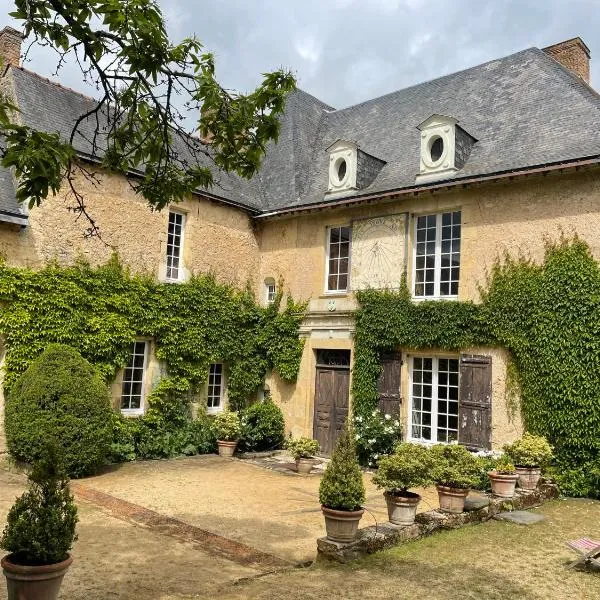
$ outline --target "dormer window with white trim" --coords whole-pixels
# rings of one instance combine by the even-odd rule
[[[416,177],[417,183],[447,179],[454,176],[465,164],[476,141],[473,137],[458,125],[456,119],[442,115],[434,114],[418,126],[421,141],[420,148],[420,161],[419,173]]]
[[[329,152],[329,176],[328,193],[340,192],[357,189],[356,181],[357,179],[357,147],[355,143],[343,140],[338,140],[326,150]]]

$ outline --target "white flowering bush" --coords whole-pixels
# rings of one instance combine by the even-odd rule
[[[401,440],[401,427],[399,421],[388,414],[383,414],[379,409],[375,409],[371,413],[355,415],[353,420],[356,450],[360,464],[364,466],[376,467],[379,458],[392,453],[396,444]]]
[[[471,488],[483,491],[491,491],[491,484],[487,473],[496,469],[499,462],[506,461],[506,457],[503,452],[490,450],[481,450],[473,453],[475,456],[479,464],[479,474],[476,482]]]

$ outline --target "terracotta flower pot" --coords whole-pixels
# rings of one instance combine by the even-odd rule
[[[518,486],[525,490],[536,490],[541,474],[541,467],[531,467],[515,466],[518,477]]]
[[[1,558],[1,564],[7,582],[8,600],[56,600],[65,574],[73,560],[70,555],[62,562],[50,565],[30,566],[19,565],[11,561],[12,554]]]
[[[337,542],[348,543],[355,539],[358,529],[358,524],[365,510],[349,511],[336,510],[321,506],[322,511],[325,519],[326,530],[328,539]]]
[[[296,469],[299,474],[309,474],[314,466],[314,458],[297,458],[296,461]]]
[[[518,478],[518,474],[502,474],[495,471],[490,471],[487,473],[491,483],[492,493],[496,496],[506,498],[512,498],[515,493],[515,489]]]
[[[234,453],[237,446],[238,441],[231,441],[217,440],[219,456],[224,457],[232,457]]]
[[[451,513],[463,513],[465,500],[470,490],[462,488],[455,488],[444,486],[437,484],[436,488],[438,492],[440,510]]]
[[[415,493],[410,492],[406,492],[401,496],[397,496],[386,492],[384,495],[387,505],[389,521],[396,525],[410,525],[414,523],[418,504],[421,500],[421,496]]]

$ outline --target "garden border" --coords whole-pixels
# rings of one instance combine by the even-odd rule
[[[344,563],[358,559],[362,556],[419,539],[441,530],[456,529],[467,525],[481,523],[489,520],[500,512],[527,509],[539,506],[548,501],[559,497],[558,487],[551,483],[543,483],[537,490],[529,491],[517,489],[515,496],[511,499],[487,495],[488,505],[481,507],[477,504],[470,510],[457,514],[445,513],[439,510],[433,510],[417,514],[415,523],[407,526],[398,526],[388,522],[359,529],[357,538],[349,543],[338,543],[323,537],[317,540],[318,557],[330,559]]]

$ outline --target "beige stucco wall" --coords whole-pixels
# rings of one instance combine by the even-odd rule
[[[0,251],[10,264],[38,268],[52,259],[68,265],[81,255],[94,266],[106,262],[116,250],[122,261],[135,272],[145,272],[158,277],[166,255],[168,209],[152,211],[142,197],[136,195],[125,177],[98,171],[99,183],[97,187],[83,180],[79,181],[78,188],[84,196],[87,210],[95,220],[100,230],[101,237],[86,238],[84,234],[88,224],[84,217],[77,218],[68,208],[73,206],[74,202],[67,189],[31,210],[27,228],[4,225],[0,226]],[[184,263],[187,270],[194,273],[214,272],[220,281],[243,285],[255,276],[258,264],[258,248],[250,217],[241,210],[200,197],[195,196],[178,204],[173,208],[186,214],[184,241]]]
[[[261,222],[259,229],[260,256],[259,287],[266,277],[284,277],[286,288],[298,299],[309,300],[312,313],[320,316],[321,335],[325,335],[327,319],[335,320],[338,312],[350,310],[356,305],[352,294],[324,294],[326,228],[330,226],[349,225],[353,219],[400,213],[423,214],[460,209],[462,214],[461,264],[459,300],[478,300],[478,285],[485,283],[486,273],[496,258],[507,252],[514,255],[525,254],[538,261],[543,258],[545,240],[576,233],[588,242],[595,257],[600,260],[600,171],[596,169],[515,180],[447,192],[432,193],[358,207],[322,211]],[[312,435],[314,395],[314,349],[319,347],[309,334],[303,357],[299,379],[295,387],[276,382],[271,385],[272,396],[283,408],[289,428],[293,435]],[[507,356],[504,350],[486,348],[463,351],[492,355],[493,365],[493,447],[498,448],[522,434],[522,426],[519,414],[513,415],[507,405],[505,389]],[[351,348],[352,326],[347,329],[347,340],[339,339],[343,332],[335,330],[335,338],[326,340],[328,348]],[[403,423],[407,427],[408,367],[405,360],[402,373]],[[412,281],[412,235],[414,219],[410,219],[409,234],[408,281]],[[327,315],[329,303],[333,300],[336,308]]]

